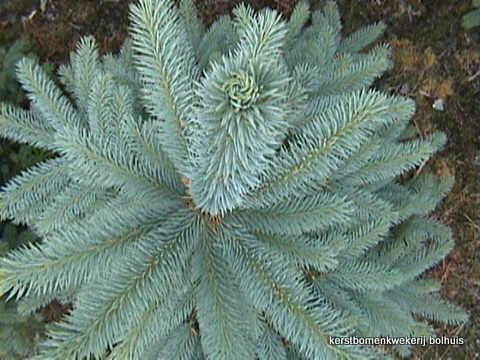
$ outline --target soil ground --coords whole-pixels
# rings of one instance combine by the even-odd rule
[[[472,9],[468,0],[441,0],[433,1],[411,0],[338,0],[345,25],[345,34],[371,22],[384,21],[387,25],[387,30],[382,40],[391,44],[394,66],[375,85],[412,98],[417,102],[417,112],[412,120],[421,136],[437,128],[448,135],[448,144],[423,167],[437,174],[453,173],[456,180],[453,189],[432,216],[439,218],[452,228],[457,246],[446,259],[427,274],[443,281],[443,297],[467,309],[471,320],[465,325],[457,327],[438,325],[438,336],[460,336],[466,338],[466,344],[461,346],[432,346],[415,349],[413,359],[480,359],[480,234],[479,209],[480,205],[480,27],[467,31],[461,27],[461,16]],[[58,65],[65,62],[81,36],[91,34],[95,36],[102,52],[117,52],[128,30],[128,0],[0,0],[0,45],[21,37],[26,38],[40,59]],[[216,15],[230,11],[238,0],[197,0],[196,3],[206,24],[211,23]],[[254,7],[270,6],[288,16],[297,0],[250,0]],[[61,307],[50,306],[47,310],[49,317],[54,318]],[[312,6],[319,6],[322,1],[312,0]]]

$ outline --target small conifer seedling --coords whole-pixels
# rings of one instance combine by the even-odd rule
[[[423,318],[457,324],[467,320],[463,311],[433,295],[440,283],[419,276],[447,255],[453,245],[449,229],[427,216],[450,188],[453,178],[421,174],[399,183],[398,176],[423,163],[445,143],[445,135],[435,131],[419,139],[408,123],[415,109],[411,100],[370,89],[372,82],[389,67],[389,48],[383,44],[360,53],[382,33],[384,24],[373,24],[342,39],[340,15],[333,1],[314,13],[301,1],[287,22],[272,10],[255,11],[243,4],[204,30],[191,2],[181,1],[179,9],[168,0],[141,0],[131,7],[131,37],[118,56],[100,56],[92,38],[85,38],[58,73],[67,95],[30,59],[20,61],[17,74],[32,104],[29,111],[2,104],[0,130],[4,136],[54,152],[59,155],[24,172],[5,186],[1,195],[1,216],[29,226],[43,241],[11,252],[1,260],[0,287],[9,298],[22,298],[31,309],[57,297],[74,302],[73,310],[49,331],[38,359],[205,359],[209,360],[336,359],[379,359],[379,347],[333,344],[331,338],[352,336],[417,336],[434,334]],[[411,348],[398,346],[397,351],[406,355]]]
[[[17,40],[6,50],[0,48],[0,101],[9,101],[15,103],[19,103],[23,100],[23,95],[15,76],[15,63],[28,53],[29,48],[27,43],[22,40]]]
[[[462,17],[462,24],[464,28],[469,29],[480,25],[480,0],[472,0],[472,6],[476,8],[475,9],[469,12]]]

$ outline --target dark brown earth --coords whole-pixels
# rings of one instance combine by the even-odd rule
[[[450,255],[427,275],[436,277],[443,282],[443,297],[465,308],[470,314],[470,320],[466,325],[455,327],[438,324],[438,335],[459,336],[466,338],[466,344],[461,346],[433,346],[415,349],[413,359],[480,359],[480,261],[480,220],[479,216],[480,194],[480,27],[467,31],[461,28],[461,17],[472,8],[467,0],[441,0],[433,1],[411,0],[338,0],[347,33],[363,25],[381,20],[389,26],[383,39],[392,46],[394,67],[377,82],[377,86],[413,98],[417,104],[417,111],[412,121],[422,135],[436,129],[444,131],[448,137],[448,144],[423,167],[437,174],[454,174],[456,181],[452,190],[433,215],[452,227],[457,245]],[[21,36],[26,38],[43,61],[49,61],[57,65],[65,62],[81,36],[91,34],[95,36],[102,52],[116,52],[127,34],[128,22],[128,0],[109,1],[91,0],[0,0],[0,45]],[[211,23],[216,15],[230,11],[238,1],[234,0],[196,0],[206,25]],[[254,7],[270,6],[288,16],[297,0],[250,0]],[[64,308],[53,304],[44,310],[52,318],[57,318]],[[433,108],[434,101],[443,102],[444,110],[440,111]],[[322,1],[312,0],[312,6],[318,6]]]

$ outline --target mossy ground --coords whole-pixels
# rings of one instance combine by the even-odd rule
[[[382,20],[388,25],[383,41],[392,44],[394,67],[377,82],[376,86],[416,99],[417,109],[413,122],[421,136],[435,129],[443,130],[449,137],[445,148],[424,165],[423,169],[439,174],[449,173],[454,175],[456,180],[453,189],[433,215],[452,227],[457,245],[450,255],[427,275],[436,277],[443,282],[443,297],[467,309],[471,317],[467,324],[459,327],[438,325],[438,334],[444,336],[460,336],[466,338],[466,344],[461,346],[431,346],[415,349],[413,359],[480,359],[480,218],[480,27],[467,31],[461,28],[461,17],[471,9],[468,0],[442,0],[432,1],[410,0],[338,0],[344,20],[346,33],[363,25]],[[95,36],[102,52],[116,52],[122,43],[128,28],[128,0],[45,0],[0,0],[0,45],[19,37],[25,37],[42,60],[58,64],[65,62],[81,36],[91,34]],[[196,0],[206,24],[210,24],[216,15],[230,11],[239,0]],[[256,7],[270,6],[288,16],[297,0],[249,0]],[[55,319],[63,308],[54,304],[45,310]],[[318,6],[322,1],[312,0],[313,6]]]

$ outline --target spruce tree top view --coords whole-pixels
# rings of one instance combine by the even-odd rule
[[[17,75],[30,101],[29,111],[2,103],[0,118],[0,135],[56,153],[57,157],[36,165],[10,181],[1,192],[1,218],[28,225],[42,240],[15,250],[0,260],[0,294],[19,301],[23,313],[32,312],[55,298],[75,304],[69,314],[51,326],[36,359],[158,359],[173,360],[378,359],[409,355],[411,346],[383,347],[331,344],[331,337],[366,336],[414,337],[434,335],[433,327],[422,319],[458,324],[468,320],[464,311],[434,295],[441,283],[420,275],[446,256],[454,245],[449,229],[428,216],[452,185],[452,176],[439,177],[413,170],[427,160],[447,140],[441,131],[419,138],[409,121],[416,108],[411,100],[369,88],[390,65],[388,45],[371,45],[384,31],[383,23],[373,24],[342,38],[340,16],[335,2],[327,2],[323,9],[312,12],[304,1],[298,4],[288,22],[269,8],[258,12],[245,5],[236,6],[232,16],[222,16],[205,30],[190,0],[182,0],[178,9],[172,1],[141,0],[131,6],[131,36],[118,55],[100,55],[92,37],[83,38],[67,64],[59,67],[59,84],[50,79],[35,60],[26,58],[18,62]]]

